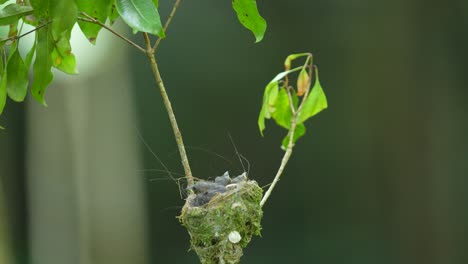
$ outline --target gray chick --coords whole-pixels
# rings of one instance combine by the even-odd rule
[[[227,171],[221,176],[219,176],[215,178],[214,182],[221,185],[225,186],[231,183],[231,179],[229,175],[229,172]]]

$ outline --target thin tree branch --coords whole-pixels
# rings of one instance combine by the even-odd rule
[[[85,16],[85,18],[81,17],[78,17],[78,20],[90,23],[96,24],[104,28],[116,36],[120,38],[131,45],[136,48],[140,51],[144,53],[146,53],[145,49],[144,49],[140,46],[134,42],[127,38],[121,34],[117,32],[108,26],[96,19],[83,12],[81,12],[81,15]]]
[[[294,145],[293,141],[294,137],[294,133],[296,128],[296,113],[294,113],[292,117],[291,128],[289,132],[289,142],[285,153],[282,159],[281,164],[279,168],[273,181],[266,192],[265,193],[260,203],[260,207],[264,207],[263,206],[266,202],[270,196],[274,188],[279,181],[282,174],[292,154],[293,149]]]
[[[176,2],[175,2],[172,10],[165,24],[163,30],[165,34],[167,31],[167,29],[173,18],[177,10],[180,3],[180,0],[176,0]],[[155,51],[159,45],[162,39],[163,38],[158,38],[155,44],[152,49],[152,52],[156,52]]]
[[[143,33],[144,39],[145,39],[146,53],[150,61],[151,68],[156,82],[159,89],[165,106],[168,114],[169,118],[174,134],[175,138],[179,151],[182,163],[187,180],[189,186],[193,185],[194,181],[191,170],[189,162],[187,156],[181,132],[180,132],[174,112],[164,84],[160,74],[158,66],[155,58],[150,39],[147,33]]]
[[[50,24],[53,21],[49,21],[45,23],[41,25],[40,25],[33,29],[23,34],[16,36],[12,36],[5,39],[0,40],[0,43],[10,40],[12,41],[17,40],[25,36],[42,28]]]
[[[292,114],[291,121],[291,127],[289,131],[289,140],[287,148],[285,153],[282,159],[281,164],[277,172],[273,181],[264,195],[260,203],[261,208],[264,205],[270,196],[274,188],[279,181],[282,174],[292,154],[293,149],[294,145],[294,135],[297,125],[297,115],[301,111],[304,104],[305,100],[302,100],[301,103],[297,109],[294,108],[291,91],[290,92],[291,86],[286,87],[289,102],[290,102]],[[308,52],[307,57],[304,67],[307,67],[310,61],[309,78],[309,84],[310,86],[312,76],[311,76],[313,64],[312,59],[312,54]],[[307,98],[309,91],[307,90],[305,94],[304,98]],[[287,85],[287,78],[285,84]]]

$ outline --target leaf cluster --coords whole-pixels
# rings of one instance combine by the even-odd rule
[[[290,142],[294,143],[305,134],[306,129],[304,123],[307,120],[327,108],[327,100],[319,81],[318,68],[313,63],[313,56],[309,53],[300,53],[298,54],[292,54],[287,57],[284,63],[285,71],[278,74],[268,83],[265,89],[262,106],[258,120],[259,129],[262,136],[265,129],[265,119],[272,119],[280,126],[289,131],[282,143],[282,148],[286,150]],[[305,63],[301,66],[291,69],[291,65],[293,61],[302,57],[306,57]],[[291,85],[289,78],[291,74],[298,72],[296,86]],[[310,89],[312,82],[314,86]],[[289,140],[292,135],[292,141]]]
[[[161,21],[158,9],[159,5],[159,0],[18,0],[14,3],[7,4],[7,0],[0,0],[0,4],[6,4],[0,11],[0,26],[9,26],[8,36],[0,36],[0,116],[5,106],[7,97],[16,102],[23,102],[29,89],[33,97],[42,104],[46,106],[45,95],[46,89],[53,80],[53,68],[69,74],[77,74],[76,59],[70,43],[71,31],[75,24],[78,24],[82,32],[91,43],[95,44],[100,30],[104,27],[108,29],[119,17],[132,29],[134,33],[141,32],[154,35],[161,39],[165,37],[165,28]],[[257,42],[262,39],[266,29],[266,22],[259,14],[255,0],[233,0],[232,5],[242,25],[253,32]],[[18,43],[22,37],[30,33],[35,35],[35,40],[27,54],[20,54]],[[21,33],[24,23],[34,26],[34,30],[25,33]],[[32,67],[32,82],[30,85],[28,75]],[[146,51],[137,45],[133,45],[142,51]],[[180,0],[176,0],[177,5]]]

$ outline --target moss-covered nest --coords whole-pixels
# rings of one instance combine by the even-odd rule
[[[183,226],[187,228],[191,238],[191,248],[197,253],[202,264],[232,264],[239,263],[240,259],[243,254],[243,250],[249,243],[253,235],[260,235],[261,227],[262,210],[260,206],[260,202],[262,197],[262,190],[255,181],[247,180],[244,175],[244,180],[231,183],[225,185],[226,189],[224,192],[217,192],[204,204],[199,205],[199,200],[201,196],[206,195],[211,191],[205,189],[197,194],[197,190],[188,197],[179,218]],[[203,182],[203,184],[212,184],[212,182]]]

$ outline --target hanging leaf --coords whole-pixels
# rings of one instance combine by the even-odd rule
[[[289,130],[291,128],[292,116],[292,112],[291,108],[290,103],[286,89],[281,89],[278,94],[275,104],[275,110],[272,114],[273,119],[277,122],[276,123],[284,128]],[[297,96],[293,95],[292,97],[295,110],[297,107],[298,100]]]
[[[296,71],[301,68],[296,68],[291,70],[290,70],[277,74],[268,84],[265,89],[264,94],[262,106],[259,116],[258,121],[259,130],[261,135],[263,136],[263,131],[265,128],[265,119],[271,118],[271,114],[276,110],[276,102],[278,95],[279,90],[278,89],[278,81],[285,77],[289,73]]]
[[[122,18],[134,31],[138,31],[150,33],[154,35],[157,35],[162,38],[165,36],[159,14],[155,6],[151,0],[116,0],[116,7],[118,12]]]
[[[70,29],[65,35],[64,33],[59,40],[55,41],[55,45],[51,55],[52,62],[54,67],[66,73],[71,74],[78,74],[76,67],[76,60],[74,55],[71,51],[70,39],[71,33]]]
[[[299,96],[303,96],[309,90],[310,84],[310,79],[308,74],[306,70],[304,69],[302,69],[299,74],[297,81],[297,95]]]
[[[265,19],[259,14],[257,7],[256,0],[233,0],[232,3],[233,8],[237,14],[238,19],[243,26],[251,31],[254,35],[256,39],[256,42],[260,42],[263,39],[267,26]]]
[[[24,62],[15,44],[10,51],[10,55],[8,60],[7,67],[6,71],[8,76],[7,81],[7,93],[10,99],[17,102],[22,102],[26,96],[29,81],[28,76],[28,68]]]
[[[78,0],[77,3],[79,11],[83,12],[103,23],[105,23],[109,15],[111,22],[113,22],[111,16],[113,8],[118,18],[118,14],[115,9],[114,0]],[[91,23],[83,21],[78,21],[81,30],[86,37],[92,44],[96,44],[96,39],[99,32],[101,30],[101,26]]]
[[[72,29],[75,23],[77,22],[78,10],[75,0],[48,0],[49,4],[50,13],[50,17],[53,23],[51,23],[52,33],[54,40],[58,40],[61,36],[63,34],[68,31]]]
[[[34,78],[31,87],[31,92],[33,96],[37,101],[46,106],[47,105],[44,98],[45,91],[47,87],[53,79],[53,75],[51,70],[52,64],[53,66],[51,55],[53,51],[54,47],[54,41],[48,27],[46,27],[37,31],[36,58],[33,67],[33,72]]]
[[[35,15],[36,19],[40,19],[45,18],[50,16],[49,7],[49,1],[39,0],[30,0],[30,3],[34,10],[34,17]]]
[[[0,82],[0,116],[6,104],[7,90],[7,72],[6,68],[1,67],[3,68],[2,70]],[[3,65],[3,61],[2,59],[2,63]]]
[[[112,0],[111,11],[110,9],[109,17],[109,21],[111,25],[114,24],[115,21],[119,18],[119,14],[116,8],[116,6],[114,0]]]
[[[10,4],[5,7],[1,10],[0,11],[0,25],[7,25],[15,23],[22,17],[29,15],[33,13],[33,8],[30,6],[26,6],[15,4]]]
[[[35,53],[36,47],[37,37],[37,33],[35,36],[35,40],[34,40],[32,48],[30,50],[27,54],[25,60],[25,64],[28,69],[31,65],[33,57]]]
[[[327,108],[328,104],[327,105],[327,100],[319,81],[318,70],[315,70],[316,78],[315,83],[309,95],[305,100],[301,110],[298,114],[298,119],[297,121],[299,124],[304,122],[309,118],[315,115],[321,111]]]
[[[258,120],[258,124],[261,135],[263,136],[263,131],[265,128],[265,119],[267,119],[271,118],[271,113],[275,111],[275,110],[274,106],[278,95],[278,81],[274,81],[269,83],[265,89],[262,107]]]
[[[293,139],[293,143],[294,145],[296,141],[305,134],[306,130],[304,124],[298,124],[295,129]],[[290,137],[290,133],[288,133],[284,139],[283,139],[281,148],[284,150],[286,150],[289,144]]]

